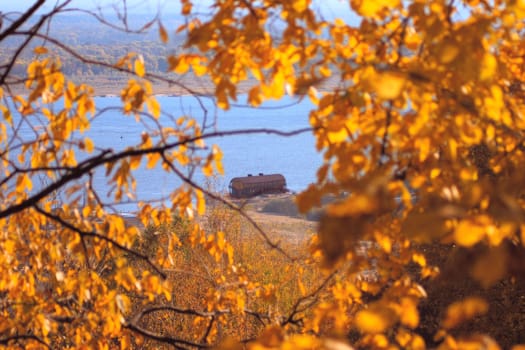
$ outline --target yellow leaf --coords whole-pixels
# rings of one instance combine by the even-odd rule
[[[134,156],[130,158],[130,168],[131,170],[135,170],[139,168],[140,167],[141,159],[142,161],[142,156]]]
[[[217,106],[224,110],[228,110],[230,105],[229,106],[229,101],[228,96],[233,99],[234,99],[236,91],[236,87],[230,81],[225,79],[221,79],[221,81],[217,84],[216,89],[215,95],[217,98]]]
[[[155,167],[159,159],[161,158],[159,154],[157,153],[153,153],[147,156],[148,161],[146,167],[148,168],[146,169],[151,169]]]
[[[259,106],[262,102],[262,96],[261,91],[259,86],[255,86],[251,88],[248,93],[248,103],[255,107]]]
[[[397,98],[403,91],[406,82],[406,78],[403,74],[394,72],[387,72],[389,71],[376,74],[371,82],[372,88],[376,93],[379,98],[388,100]]]
[[[143,59],[138,58],[138,59],[135,60],[134,65],[135,72],[139,77],[143,77],[145,75],[145,71]]]
[[[366,333],[382,333],[392,326],[396,320],[394,313],[389,309],[378,305],[358,312],[355,319],[355,323],[357,327],[361,332]]]
[[[420,162],[422,162],[426,160],[430,154],[431,148],[431,139],[427,137],[421,137],[423,138],[418,138],[415,143],[417,145],[415,146],[419,148],[419,158]]]
[[[147,101],[147,106],[150,113],[157,119],[160,117],[161,112],[161,108],[159,103],[155,97],[150,97]]]
[[[476,244],[480,241],[484,239],[486,235],[486,227],[489,223],[486,217],[480,217],[482,216],[472,219],[462,220],[456,228],[454,232],[454,241],[458,244],[465,247],[470,247]]]
[[[427,265],[425,256],[423,254],[419,253],[414,253],[412,256],[412,261],[419,265],[419,266],[424,267]]]
[[[85,139],[84,137],[84,149],[87,151],[85,152],[91,153],[94,149],[94,144],[92,140],[91,139],[86,137]]]
[[[460,48],[458,43],[452,40],[444,40],[438,49],[438,57],[441,63],[446,64],[450,63],[456,59],[460,52]]]
[[[385,252],[389,254],[391,252],[392,248],[392,240],[386,235],[384,235],[378,232],[374,233],[374,237],[377,243],[382,249]]]
[[[331,76],[332,74],[331,69],[325,66],[321,66],[319,70],[320,72],[323,76],[323,77],[327,77],[326,78]]]
[[[402,298],[400,306],[401,306],[400,323],[414,330],[419,324],[419,313],[417,308],[417,304],[413,298]]]
[[[401,328],[397,331],[396,336],[396,340],[402,347],[404,349],[422,350],[426,349],[424,341],[419,335],[412,334],[408,331]]]
[[[284,75],[282,71],[278,71],[272,76],[271,86],[263,86],[263,94],[267,97],[278,99],[282,98],[285,92],[286,80]]]
[[[202,170],[203,174],[207,177],[209,177],[213,175],[213,169],[212,164],[211,162],[207,162],[202,168]]]
[[[199,215],[204,215],[205,211],[205,200],[203,192],[199,190],[196,190],[197,204],[197,211]]]
[[[199,62],[194,62],[192,65],[193,73],[194,71],[195,75],[199,77],[205,75],[208,69],[205,65],[204,65]]]
[[[169,69],[173,71],[178,74],[182,74],[186,73],[189,69],[190,65],[186,57],[180,57],[176,58],[172,56],[170,56],[169,58],[168,56]]]
[[[342,128],[341,129],[333,131],[329,130],[327,133],[327,136],[328,140],[331,144],[335,144],[343,142],[348,139],[348,133],[346,129]]]
[[[490,350],[501,350],[501,349],[495,340],[486,335],[482,334],[477,334],[475,335],[458,339],[455,349],[470,350],[477,350],[481,349]]]
[[[224,175],[224,170],[222,162],[223,156],[223,154],[221,150],[217,145],[213,145],[212,147],[213,157],[215,163],[215,167],[220,175]]]
[[[300,13],[305,11],[308,8],[310,0],[294,0],[292,5],[294,10]]]
[[[26,174],[20,174],[22,175],[18,176],[16,183],[16,188],[17,192],[24,192],[26,188],[29,192],[32,188],[32,182],[28,175]]]
[[[188,15],[190,14],[192,9],[192,5],[190,1],[188,0],[183,0],[182,3],[182,11],[181,11],[183,15]]]
[[[301,296],[305,296],[307,292],[305,287],[303,283],[299,277],[297,280],[297,282]]]
[[[497,70],[498,64],[497,60],[493,55],[489,53],[485,53],[482,60],[481,65],[480,76],[480,80],[487,81],[487,80],[491,80],[494,76]]]
[[[464,300],[452,303],[447,309],[445,318],[442,324],[445,329],[450,329],[454,328],[460,324],[474,317],[484,314],[488,311],[488,306],[487,302],[483,299],[478,297],[469,297]]]
[[[401,0],[351,0],[351,5],[354,10],[359,14],[366,17],[374,17],[378,16],[380,12],[384,9],[390,9],[399,6]]]
[[[48,49],[44,47],[40,46],[34,48],[33,52],[38,55],[42,54],[46,54],[48,53]]]
[[[230,265],[230,267],[233,263],[233,256],[234,252],[233,247],[232,245],[228,245],[226,249],[226,253],[228,258],[228,262]]]

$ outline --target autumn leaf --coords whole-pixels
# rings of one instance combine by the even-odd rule
[[[505,300],[518,300],[515,287],[522,284],[525,199],[523,132],[524,68],[524,1],[375,1],[353,0],[329,13],[309,0],[271,1],[216,1],[209,7],[181,0],[181,21],[168,28],[164,10],[137,26],[124,3],[114,8],[116,21],[108,22],[104,7],[85,30],[83,9],[70,8],[61,0],[53,9],[37,4],[4,17],[2,40],[5,44],[0,92],[0,292],[6,314],[0,320],[0,338],[5,345],[20,348],[151,348],[166,346],[304,349],[350,349],[348,331],[355,346],[373,349],[425,349],[429,315],[419,315],[422,298],[427,306],[440,304],[450,293],[439,293],[441,285],[466,299],[452,303],[445,311],[440,330],[430,342],[444,348],[499,348],[495,339],[463,327],[460,336],[453,330],[488,312],[490,301],[474,296],[485,293],[462,282],[473,277],[476,286],[491,289]],[[294,129],[290,112],[311,127],[308,140],[319,154],[319,170],[279,168],[299,174],[304,187],[290,174],[289,186],[300,193],[290,196],[301,212],[300,217],[274,219],[258,210],[275,199],[237,200],[214,188],[215,181],[227,183],[234,170],[223,168],[227,155],[204,142],[222,133],[223,113],[239,113],[238,99],[275,115],[275,133]],[[519,307],[490,317],[496,335],[502,320],[520,318]],[[520,339],[520,327],[507,327],[500,347],[513,349],[512,340]],[[150,29],[157,23],[159,43],[132,32]],[[109,122],[126,129],[126,136],[113,143]],[[105,26],[119,30],[116,44],[105,45]],[[262,103],[272,99],[293,107],[280,111]],[[286,159],[287,147],[280,147],[273,157]],[[61,12],[68,12],[68,25],[63,29]],[[98,97],[120,92],[120,99]],[[144,194],[141,181],[153,189]],[[283,142],[296,142],[296,137],[283,137]],[[461,252],[459,262],[449,252]],[[303,153],[291,156],[305,162]],[[58,49],[50,57],[49,44]],[[98,139],[101,130],[109,143]],[[432,279],[443,271],[443,279]]]
[[[293,9],[296,11],[300,13],[306,10],[308,7],[310,3],[310,1],[308,0],[293,0],[292,5]]]
[[[447,309],[446,314],[443,320],[442,324],[445,329],[450,329],[454,328],[463,323],[477,316],[483,315],[487,312],[489,307],[487,303],[484,299],[477,297],[468,297],[466,299],[452,303]]]
[[[135,72],[139,77],[143,77],[145,73],[144,62],[142,56],[138,56],[140,57],[136,59],[134,65]]]
[[[415,298],[402,298],[400,304],[400,312],[399,319],[400,323],[414,330],[419,324],[420,318]]]
[[[39,55],[46,54],[48,53],[48,49],[44,47],[40,46],[37,47],[33,49],[33,50],[35,54]]]
[[[379,0],[375,1],[359,0],[352,0],[351,3],[352,8],[359,14],[366,17],[375,17],[379,14],[381,10],[386,9],[390,10],[392,8],[399,6],[400,2],[396,0],[394,1]]]
[[[181,13],[184,15],[189,15],[192,9],[192,5],[191,1],[187,0],[182,0],[182,9]]]
[[[370,308],[360,311],[356,314],[355,321],[356,326],[361,332],[366,333],[383,333],[393,325],[396,321],[395,313],[391,310],[384,306],[376,305]]]
[[[166,44],[167,43],[169,39],[168,34],[165,28],[159,20],[158,24],[159,36],[162,42]]]
[[[454,238],[455,242],[462,246],[470,247],[476,244],[485,238],[487,234],[486,226],[491,224],[490,219],[484,216],[480,216],[475,218],[463,220],[461,221],[454,231]]]
[[[401,73],[389,71],[381,72],[376,72],[372,70],[368,70],[364,78],[366,82],[370,87],[372,91],[376,93],[378,97],[382,99],[389,100],[395,99],[399,97],[403,91],[404,88],[407,81],[406,77]]]
[[[267,348],[271,347],[275,347],[280,345],[283,342],[284,338],[283,330],[279,327],[275,325],[271,326],[269,326],[264,329],[259,338],[262,345]]]

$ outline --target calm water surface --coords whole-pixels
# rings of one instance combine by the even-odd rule
[[[206,144],[217,144],[223,151],[224,176],[211,180],[214,190],[225,191],[231,178],[251,174],[266,173],[280,173],[284,175],[289,189],[293,191],[299,191],[307,187],[309,183],[315,181],[316,170],[322,163],[321,155],[315,151],[315,142],[311,131],[297,135],[286,137],[275,135],[257,134],[220,137],[208,140]],[[277,102],[270,102],[257,109],[239,106],[234,106],[228,111],[218,110],[214,108],[211,100],[204,98],[199,101],[193,96],[176,97],[170,96],[157,97],[164,110],[176,117],[186,114],[195,117],[200,123],[207,122],[209,132],[259,128],[277,129],[283,131],[291,131],[309,127],[308,114],[313,105],[306,99],[300,102],[289,97]],[[139,142],[141,133],[149,127],[136,122],[134,117],[127,117],[116,111],[109,110],[95,119],[86,135],[93,139],[97,147],[119,149]],[[143,200],[154,199],[167,195],[182,182],[177,176],[158,169],[147,170],[142,168],[135,172],[137,183],[137,197]],[[101,97],[96,100],[98,109],[119,105],[118,97]],[[103,192],[107,192],[106,182],[102,171],[96,175],[96,187]],[[204,186],[210,185],[199,170],[193,174],[194,181]],[[168,125],[174,121],[164,115],[159,122]],[[128,211],[133,210],[133,205],[119,205],[119,210]],[[205,107],[204,111],[201,102]]]

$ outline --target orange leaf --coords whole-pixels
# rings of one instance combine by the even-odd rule
[[[138,76],[143,77],[145,74],[145,69],[143,59],[142,60],[140,56],[139,58],[135,60],[134,66],[135,72]]]
[[[372,307],[368,309],[363,310],[357,313],[355,320],[356,325],[359,330],[364,333],[382,333],[392,326],[395,321],[395,316],[392,310],[388,309],[388,308],[377,305]]]
[[[33,52],[38,55],[42,54],[46,54],[48,53],[48,49],[44,47],[40,46],[34,48]]]
[[[159,22],[159,36],[161,40],[163,43],[167,43],[169,39],[168,35],[166,30],[160,21]]]
[[[488,311],[488,306],[487,302],[483,299],[478,297],[470,297],[461,301],[455,302],[450,305],[447,309],[445,318],[443,321],[443,327],[446,329],[450,329],[454,328],[460,324],[472,318],[483,314]]]

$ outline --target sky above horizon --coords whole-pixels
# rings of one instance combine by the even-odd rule
[[[176,0],[126,0],[129,13],[138,13],[155,14],[159,8],[163,14],[176,14],[180,13],[180,1]],[[349,2],[345,0],[313,0],[314,7],[321,9],[323,16],[329,18],[341,17],[345,13],[347,17],[353,14],[349,10]],[[112,11],[115,6],[122,5],[122,0],[72,0],[70,7],[76,7],[88,10],[95,10],[98,8],[108,12]],[[0,12],[22,11],[28,8],[35,3],[35,0],[20,0],[16,1],[8,0],[0,0]],[[209,0],[194,0],[193,2],[195,7],[204,9],[210,5],[213,1]],[[49,10],[61,0],[46,0],[44,7]]]

